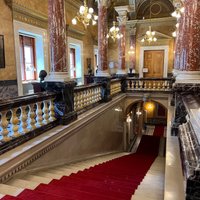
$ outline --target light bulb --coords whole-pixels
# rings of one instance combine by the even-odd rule
[[[141,41],[141,42],[145,42],[144,37]]]
[[[177,35],[176,31],[175,30],[172,34],[173,37],[176,37]]]
[[[109,38],[109,34],[107,34],[106,37]]]
[[[185,9],[183,6],[180,10],[181,13],[184,13]]]
[[[83,6],[81,6],[79,11],[82,15],[84,13],[85,9],[85,7]]]
[[[176,11],[174,11],[171,15],[172,17],[176,17]]]
[[[150,31],[147,31],[146,34],[149,35],[150,35]]]
[[[94,10],[93,8],[89,8],[89,13],[92,14],[93,14]]]
[[[153,40],[155,43],[157,40],[157,38],[154,37]]]
[[[116,31],[119,31],[119,27],[118,28],[117,26]]]
[[[98,23],[96,21],[92,20],[92,25],[96,25]]]
[[[179,28],[179,23],[177,23],[176,26],[176,28]]]
[[[153,31],[152,33],[153,37],[155,35],[155,31]]]
[[[94,20],[98,20],[98,16],[96,15],[94,15]]]
[[[110,32],[112,32],[116,29],[115,28],[114,26],[110,28]]]
[[[76,18],[73,18],[72,20],[72,24],[75,25],[77,24],[77,22]]]
[[[177,13],[176,17],[178,20],[181,16],[181,14],[179,13]]]
[[[87,15],[87,19],[91,19],[92,17],[92,16],[89,12]]]

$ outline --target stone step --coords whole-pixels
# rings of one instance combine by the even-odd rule
[[[53,174],[46,172],[40,171],[42,172],[38,172],[34,174],[31,175],[34,175],[47,178],[56,179],[58,180],[59,179],[63,176],[62,175],[54,174]]]
[[[0,193],[4,195],[7,195],[16,196],[21,193],[24,189],[19,187],[12,186],[4,184],[0,184]]]
[[[42,177],[35,175],[26,175],[28,176],[24,176],[23,179],[26,180],[40,184],[41,183],[47,184],[53,179],[51,178]]]
[[[25,188],[33,190],[38,186],[38,183],[33,182],[31,181],[20,179],[11,179],[10,181],[5,184],[8,185],[17,187],[24,188]]]

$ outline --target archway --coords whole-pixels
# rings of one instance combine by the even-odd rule
[[[154,100],[150,100],[142,101],[144,100],[139,100],[129,105],[126,110],[126,116],[127,128],[130,141],[136,136],[134,135],[143,135],[141,134],[152,135],[165,136],[166,127],[167,123],[167,108],[162,104]]]

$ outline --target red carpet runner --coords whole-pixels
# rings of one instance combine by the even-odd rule
[[[118,158],[95,166],[83,171],[79,171],[78,173],[68,176],[64,176],[59,180],[53,180],[48,184],[41,184],[34,190],[30,190],[26,189],[17,197],[5,196],[3,200],[67,200],[130,200],[132,195],[135,191],[147,172],[157,156],[159,147],[160,138],[153,136],[143,136],[140,144],[138,149],[136,153]]]
[[[154,132],[153,135],[155,136],[164,137],[164,126],[160,126],[162,125],[158,126],[155,126]]]

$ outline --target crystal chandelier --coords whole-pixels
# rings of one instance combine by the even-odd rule
[[[157,38],[155,36],[155,31],[153,31],[151,30],[151,26],[149,26],[149,30],[147,31],[145,35],[142,39],[141,42],[145,43],[143,42],[150,42],[148,43],[155,42],[157,41]]]
[[[107,38],[112,38],[115,43],[116,39],[119,39],[123,37],[123,36],[119,31],[119,27],[116,26],[116,22],[114,21],[113,20],[113,25],[109,30],[108,35],[107,33]]]
[[[91,23],[93,24],[91,25],[95,25],[97,24],[98,16],[96,15],[94,15],[94,9],[92,8],[88,8],[86,4],[86,0],[84,0],[84,5],[80,6],[79,13],[78,11],[77,16],[72,19],[72,24],[75,25],[77,24],[77,21],[81,22],[81,24],[82,22],[85,28]]]

